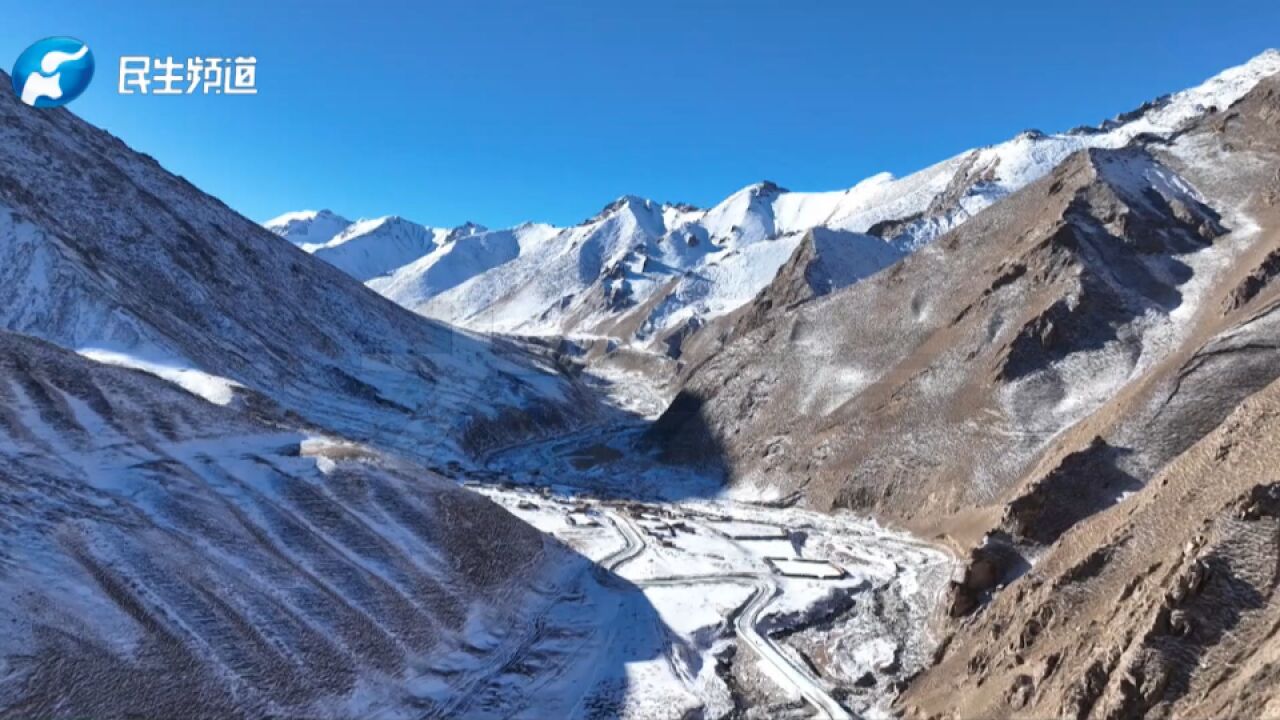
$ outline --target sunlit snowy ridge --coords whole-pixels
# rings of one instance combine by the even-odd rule
[[[1155,101],[1099,126],[1049,134],[1029,130],[1004,143],[968,151],[900,179],[883,172],[840,192],[790,192],[768,182],[749,185],[708,210],[625,195],[583,224],[564,228],[534,223],[493,231],[469,224],[455,231],[417,226],[399,217],[351,222],[326,211],[289,213],[265,223],[267,227],[352,274],[397,303],[431,317],[476,330],[521,334],[611,338],[622,343],[666,351],[658,341],[741,307],[770,282],[811,228],[830,229],[847,248],[837,284],[848,284],[877,271],[959,225],[999,199],[1045,175],[1071,153],[1086,148],[1118,148],[1145,134],[1168,136],[1208,110],[1226,108],[1265,77],[1280,71],[1280,53],[1268,51],[1199,85]]]

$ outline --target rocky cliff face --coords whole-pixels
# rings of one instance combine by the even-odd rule
[[[916,681],[900,704],[910,717],[953,718],[993,717],[1135,718],[1140,717],[1272,717],[1278,713],[1275,628],[1280,624],[1276,594],[1280,553],[1280,488],[1273,472],[1280,429],[1280,385],[1273,384],[1244,400],[1211,432],[1167,464],[1138,491],[1116,507],[1071,527],[1039,557],[1033,569],[995,594],[990,605],[961,624],[936,655],[936,665]]]
[[[1224,229],[1213,210],[1176,182],[1148,199],[1132,178],[1174,173],[1143,149],[1082,152],[1042,180],[891,269],[848,289],[778,313],[728,346],[693,375],[683,392],[701,398],[707,408],[701,417],[728,448],[729,468],[740,483],[788,492],[803,486],[811,502],[821,505],[901,511],[902,519],[943,514],[979,504],[1007,488],[1051,437],[1081,417],[1138,366],[1144,351],[1150,359],[1179,322],[1173,313],[1191,276],[1189,264],[1213,255]],[[1090,363],[1116,366],[1110,378],[1082,372]],[[1175,204],[1186,209],[1182,219],[1157,208]],[[953,478],[978,473],[980,482],[960,485]],[[770,447],[768,454],[750,453],[749,447]],[[921,483],[901,482],[914,474]]]
[[[1268,604],[1280,551],[1266,511],[1272,492],[1264,468],[1275,431],[1268,419],[1280,366],[1280,291],[1273,266],[1280,238],[1280,78],[1269,77],[1231,107],[1210,108],[1167,138],[1139,137],[1126,148],[1077,152],[1052,171],[891,268],[843,291],[790,306],[769,302],[727,345],[696,368],[660,427],[662,440],[705,437],[740,493],[779,498],[795,494],[812,507],[866,510],[950,543],[969,558],[967,570],[955,584],[946,625],[956,631],[935,668],[918,681],[903,705],[929,717],[1124,717],[1198,714],[1205,707],[1231,715],[1265,716],[1272,644],[1241,641],[1270,635]],[[1237,472],[1225,469],[1240,456],[1222,447],[1251,446]],[[793,278],[780,277],[769,290],[782,297]]]

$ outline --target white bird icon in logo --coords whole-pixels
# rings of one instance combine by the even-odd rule
[[[58,70],[65,63],[80,60],[88,53],[88,46],[82,44],[79,50],[74,53],[62,51],[51,51],[45,54],[40,63],[40,71],[31,73],[26,80],[22,90],[21,101],[27,105],[34,106],[37,100],[43,97],[55,100],[62,97],[61,76]]]

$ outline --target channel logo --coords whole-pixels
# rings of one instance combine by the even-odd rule
[[[78,39],[67,37],[49,37],[32,44],[18,58],[11,73],[14,91],[23,103],[35,107],[59,107],[67,104],[81,95],[90,83],[95,69],[94,57],[87,45]]]

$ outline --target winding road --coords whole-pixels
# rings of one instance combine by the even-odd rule
[[[832,720],[853,720],[853,716],[831,695],[820,681],[804,666],[790,657],[772,639],[758,631],[761,617],[779,591],[774,576],[766,573],[727,573],[721,574],[664,577],[634,581],[640,587],[733,584],[752,586],[752,595],[735,615],[733,622],[735,631],[740,640],[776,669],[804,699],[818,710],[822,717]],[[623,538],[624,545],[601,560],[598,566],[614,575],[618,568],[642,554],[649,547],[643,532],[628,516],[613,510],[605,510],[604,514]]]
[[[647,542],[642,531],[627,517],[613,510],[605,510],[604,515],[622,537],[624,541],[624,546],[598,561],[599,566],[610,573],[615,573],[621,566],[643,553],[647,547]]]
[[[595,574],[599,583],[615,588],[622,586],[635,587],[710,585],[734,584],[752,588],[752,594],[734,615],[732,620],[736,636],[777,671],[773,677],[788,684],[818,712],[818,717],[834,720],[851,720],[855,717],[839,703],[803,662],[791,656],[776,643],[758,630],[762,617],[780,591],[777,581],[770,572],[675,576],[635,580],[624,579],[618,572],[623,566],[644,554],[649,547],[645,532],[624,512],[594,501],[595,506],[623,540],[623,545],[597,561]],[[618,433],[626,426],[589,428],[553,441],[532,441],[494,450],[485,456],[485,466],[493,469],[498,458],[521,454],[537,456],[537,467],[554,467],[566,447],[591,444],[596,438]],[[520,464],[527,465],[530,461],[525,457]],[[562,478],[560,482],[574,484]]]

